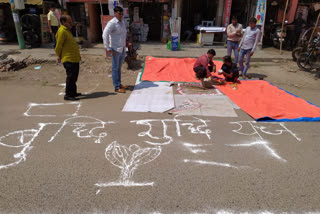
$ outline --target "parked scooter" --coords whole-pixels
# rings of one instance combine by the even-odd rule
[[[313,39],[313,41],[308,46],[307,51],[304,52],[300,54],[298,59],[297,60],[297,64],[299,67],[300,68],[306,71],[310,71],[314,69],[319,69],[320,67],[320,36],[316,37],[318,38]]]
[[[279,49],[280,48],[281,34],[281,30],[282,24],[280,23],[274,23],[273,20],[270,20],[271,26],[270,36],[270,40],[271,40],[274,47]],[[284,28],[282,34],[282,45],[285,46],[287,42],[286,39],[286,28]],[[285,23],[288,23],[288,21],[285,21]]]

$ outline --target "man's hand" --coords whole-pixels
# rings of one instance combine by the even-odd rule
[[[61,63],[61,58],[59,56],[57,59],[58,64],[59,63]]]
[[[240,47],[238,47],[238,52],[240,52]]]
[[[251,51],[250,56],[253,56],[254,52],[252,52]]]
[[[116,52],[115,52],[111,50],[110,51],[106,50],[106,54],[108,57],[110,53],[114,56],[116,56]]]

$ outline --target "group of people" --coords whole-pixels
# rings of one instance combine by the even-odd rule
[[[225,81],[230,82],[237,82],[240,75],[244,78],[251,78],[246,74],[250,66],[250,61],[255,51],[261,36],[261,30],[256,26],[257,20],[254,18],[250,18],[249,25],[243,33],[242,25],[237,22],[237,17],[232,17],[232,22],[227,28],[227,55],[222,58],[224,63],[218,73],[225,76]],[[212,84],[221,84],[224,82],[217,81],[212,73],[216,73],[216,67],[213,61],[213,57],[217,54],[212,48],[207,53],[199,57],[195,63],[193,67],[196,77],[202,81],[203,87],[205,84],[203,79],[209,79]],[[233,63],[231,56],[233,50],[234,54],[234,61]],[[244,57],[246,57],[245,66],[244,63]],[[237,64],[239,64],[239,69],[237,65]]]
[[[58,58],[57,61],[62,62],[66,72],[66,86],[64,99],[73,101],[75,100],[79,100],[79,96],[83,95],[77,92],[77,87],[76,83],[79,75],[79,63],[81,59],[79,48],[71,32],[72,26],[72,18],[68,15],[62,15],[60,18],[61,25],[55,35],[56,42],[55,47],[55,51]],[[126,50],[126,46],[129,45],[126,40],[127,34],[125,23],[123,19],[123,9],[118,6],[114,8],[114,13],[115,17],[111,20],[108,23],[104,30],[102,35],[107,56],[112,56],[112,78],[115,92],[120,93],[125,93],[128,87],[121,84],[121,68],[125,58]]]
[[[250,18],[249,25],[243,34],[242,24],[237,23],[237,19],[233,16],[232,22],[227,29],[228,38],[227,42],[228,52],[227,56],[223,57],[224,63],[219,73],[225,76],[225,81],[236,82],[241,74],[246,79],[246,74],[250,64],[250,58],[253,55],[260,37],[260,31],[256,24],[257,20],[254,18]],[[71,32],[72,26],[72,18],[68,15],[62,15],[60,18],[60,26],[55,35],[56,42],[55,47],[55,51],[58,58],[58,62],[62,62],[67,74],[64,100],[78,100],[82,94],[77,92],[77,87],[76,83],[79,75],[79,63],[81,59],[79,48]],[[109,21],[103,32],[102,36],[107,56],[112,56],[112,79],[115,92],[120,93],[125,93],[128,87],[121,84],[121,68],[126,56],[126,47],[130,44],[126,41],[127,35],[126,25],[123,19],[123,8],[118,6],[114,8],[114,18]],[[197,78],[202,80],[207,77],[213,77],[212,72],[216,72],[216,67],[212,59],[216,54],[214,50],[210,49],[207,53],[198,58],[194,65],[194,69]],[[54,32],[55,28],[53,27],[55,23],[51,21],[50,31]],[[235,58],[233,63],[231,57],[232,50],[233,50]],[[246,65],[243,64],[244,56],[246,56]],[[222,83],[211,78],[215,83]],[[239,59],[239,69],[237,65]]]

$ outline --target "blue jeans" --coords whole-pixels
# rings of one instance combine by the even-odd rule
[[[252,49],[246,49],[248,50],[242,49],[240,50],[239,59],[239,69],[242,73],[242,75],[246,75],[248,68],[249,70],[250,65],[250,61],[251,57],[250,54]],[[243,65],[244,55],[246,55],[246,64],[245,66]]]
[[[239,42],[233,42],[228,40],[227,43],[227,55],[230,56],[231,56],[232,52],[233,49],[234,53],[234,63],[236,63],[237,65],[238,61],[238,57],[239,55],[238,50]]]
[[[125,48],[124,48],[122,53],[116,52],[116,51],[112,49],[110,49],[116,53],[116,56],[112,55],[112,77],[113,83],[115,90],[118,90],[120,88],[121,84],[121,68],[124,61],[126,55],[126,51]]]

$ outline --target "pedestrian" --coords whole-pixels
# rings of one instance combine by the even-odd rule
[[[213,84],[223,84],[223,82],[217,81],[213,75],[210,73],[216,71],[216,66],[213,61],[213,57],[217,54],[216,53],[214,49],[209,49],[211,50],[208,50],[207,54],[204,54],[197,59],[193,67],[193,69],[195,73],[196,79],[197,79],[201,80],[202,86],[205,88],[211,88]]]
[[[216,53],[214,49],[209,49],[211,50],[208,50],[207,54],[204,54],[197,59],[193,67],[193,69],[196,74],[200,72],[206,74],[206,77],[208,77],[212,76],[211,72],[215,72],[216,71],[216,67],[213,61],[213,57],[217,54]]]
[[[54,49],[56,45],[56,41],[55,36],[57,32],[60,25],[59,21],[55,12],[56,7],[54,3],[52,3],[51,5],[50,3],[49,13],[47,14],[48,26],[49,30],[53,43],[53,47]]]
[[[224,56],[223,59],[224,64],[222,66],[220,71],[219,69],[219,74],[221,74],[225,76],[226,83],[227,82],[231,82],[236,83],[239,77],[239,70],[236,63],[233,63],[232,60],[231,56],[227,55],[228,56]]]
[[[243,31],[242,26],[241,24],[237,23],[237,19],[234,15],[234,17],[232,17],[232,22],[227,28],[227,55],[230,56],[232,55],[232,49],[234,53],[234,63],[238,64],[238,59],[239,51],[238,53],[239,42],[240,42],[243,35]]]
[[[57,41],[55,49],[56,54],[58,57],[58,62],[62,61],[63,65],[66,70],[66,84],[64,100],[79,100],[78,96],[81,96],[81,93],[77,93],[77,87],[76,83],[78,78],[79,72],[79,63],[81,59],[78,45],[75,40],[71,32],[72,24],[72,18],[68,15],[63,15],[60,19],[61,25],[56,35],[56,41]]]
[[[257,45],[260,39],[261,33],[260,29],[256,26],[257,19],[253,17],[249,19],[249,27],[247,27],[239,45],[238,50],[239,52],[240,50],[239,57],[239,68],[241,72],[241,74],[244,78],[251,77],[246,75],[247,72],[250,66],[250,62],[251,58],[253,55]],[[243,63],[244,57],[246,54],[246,64],[244,67]]]
[[[126,86],[121,84],[121,68],[125,58],[126,54],[126,40],[127,32],[125,23],[123,19],[123,8],[116,6],[114,9],[114,13],[115,17],[111,20],[108,23],[104,30],[102,35],[104,44],[106,50],[106,54],[112,56],[112,78],[115,92],[122,93],[126,93],[125,89],[129,88]]]

